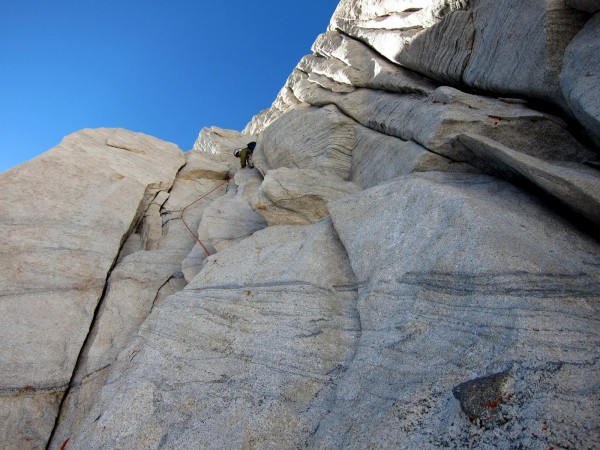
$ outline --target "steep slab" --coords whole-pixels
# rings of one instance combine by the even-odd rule
[[[336,381],[352,357],[360,326],[356,315],[354,278],[342,247],[328,220],[311,226],[286,226],[270,227],[208,259],[204,269],[185,290],[167,299],[156,307],[129,348],[120,355],[119,363],[102,392],[102,399],[87,417],[81,433],[72,437],[69,448],[294,448],[303,447],[333,402]]]
[[[332,413],[323,419],[310,445],[317,448],[511,448],[521,446],[536,448],[593,448],[600,437],[597,422],[600,400],[600,246],[532,198],[505,182],[482,175],[429,173],[410,175],[329,204],[334,225],[347,251],[360,286],[358,306],[363,330],[355,357],[339,383]]]
[[[81,130],[65,138],[60,145],[29,162],[3,173],[0,178],[3,201],[0,205],[0,237],[2,252],[0,259],[0,394],[0,439],[6,448],[44,448],[53,426],[60,399],[70,380],[83,343],[89,331],[96,307],[104,289],[107,276],[127,236],[159,190],[169,189],[185,159],[178,146],[148,136],[119,129]]]
[[[473,50],[463,78],[467,85],[492,92],[538,98],[564,106],[564,102],[559,84],[559,76],[564,51],[570,41],[585,23],[585,15],[566,6],[564,0],[532,0],[525,2],[518,0],[480,0],[473,3],[473,20],[475,32]]]
[[[118,262],[112,271],[92,329],[83,349],[67,395],[61,409],[61,414],[49,448],[58,450],[65,440],[79,433],[82,421],[93,407],[118,355],[127,345],[155,305],[159,304],[166,297],[184,288],[186,284],[181,268],[182,262],[197,241],[181,220],[182,208],[193,205],[186,210],[184,218],[192,230],[197,229],[203,211],[215,197],[224,194],[226,187],[222,180],[206,179],[189,180],[190,173],[196,172],[199,167],[195,158],[191,168],[180,170],[173,186],[167,195],[164,191],[159,193],[153,203],[159,198],[163,198],[160,209],[153,211],[152,205],[146,212],[141,224],[129,238],[120,255]],[[146,232],[146,225],[154,222],[155,218],[159,223],[157,234]],[[218,171],[205,173],[210,177],[223,173]],[[197,202],[198,198],[206,194],[202,202]],[[204,170],[208,169],[205,164],[201,164]],[[189,162],[190,151],[186,155]],[[149,238],[144,241],[144,234]]]

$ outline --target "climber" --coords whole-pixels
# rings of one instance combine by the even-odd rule
[[[254,165],[252,161],[253,152],[256,146],[256,142],[249,142],[246,147],[242,148],[237,148],[233,150],[234,155],[240,159],[241,168],[245,168],[247,164],[249,168],[254,168]]]

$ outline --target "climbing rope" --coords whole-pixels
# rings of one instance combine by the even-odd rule
[[[183,208],[178,210],[166,211],[160,214],[166,214],[170,213],[181,212],[181,216],[180,217],[185,226],[207,254],[207,257],[211,255],[210,251],[206,247],[200,239],[198,235],[193,231],[185,220],[184,216],[186,209],[197,203],[229,182],[230,178],[228,177],[225,181],[210,191],[204,194],[194,201]]]

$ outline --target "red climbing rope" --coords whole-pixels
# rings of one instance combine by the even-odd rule
[[[192,230],[185,220],[184,215],[186,209],[198,202],[224,185],[229,182],[229,177],[225,181],[210,191],[204,194],[194,201],[183,208],[179,210],[171,211],[172,212],[181,212],[181,219],[188,230],[194,237],[196,240],[204,250],[208,256],[212,255],[209,251],[200,239],[198,235]]]

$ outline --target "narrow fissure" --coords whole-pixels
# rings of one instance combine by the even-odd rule
[[[132,233],[136,231],[143,220],[144,214],[140,208],[134,216],[134,220],[129,228],[121,240],[120,246],[106,275],[104,286],[95,308],[89,328],[78,355],[69,382],[61,400],[53,428],[44,450],[49,450],[59,425],[64,412],[66,402],[72,388],[76,386],[75,379],[83,361],[91,339],[94,333],[98,318],[109,288],[109,280],[114,269],[118,263],[125,244]],[[143,205],[143,200],[140,200],[140,207]]]
[[[67,387],[61,400],[56,418],[55,423],[46,445],[45,450],[50,450],[50,447],[64,411],[66,401],[69,395],[71,390],[75,385],[75,377],[78,372],[87,349],[95,327],[97,322],[98,316],[107,293],[109,284],[108,282],[113,270],[116,265],[122,250],[124,243],[127,239],[124,239],[119,250],[116,255],[106,277],[103,290],[95,308],[88,332],[81,347]],[[127,236],[132,232],[130,231]]]

